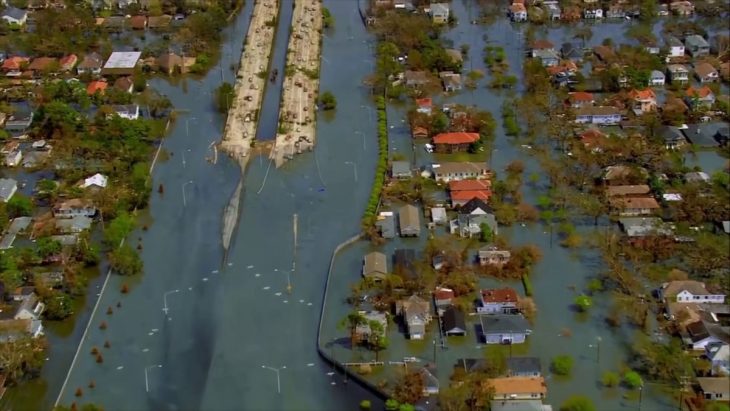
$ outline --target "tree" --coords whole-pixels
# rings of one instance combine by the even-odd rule
[[[49,237],[44,237],[39,239],[36,243],[36,252],[41,259],[43,259],[49,256],[57,254],[61,252],[62,246],[60,242]]]
[[[11,381],[18,381],[23,378],[26,374],[37,372],[42,367],[45,362],[47,341],[44,337],[36,338],[32,338],[29,336],[22,336],[16,339],[6,341],[0,344],[0,367],[3,371],[4,375]]]
[[[336,109],[337,103],[336,99],[333,93],[329,91],[325,91],[320,98],[320,105],[322,106],[323,110],[328,111]]]
[[[382,324],[375,320],[373,320],[368,323],[370,330],[368,337],[368,345],[371,350],[375,351],[376,355],[376,361],[379,360],[378,356],[380,351],[387,349],[389,342],[385,334],[385,330]]]
[[[480,225],[480,241],[483,242],[490,242],[492,241],[494,237],[493,232],[491,228],[488,224],[484,223],[483,223],[481,224]]]
[[[640,375],[635,371],[627,371],[623,377],[623,381],[626,386],[631,389],[637,389],[643,385],[643,381]]]
[[[104,241],[108,247],[118,247],[121,242],[134,228],[134,219],[130,214],[123,212],[118,215],[112,221],[108,223],[104,232]]]
[[[43,296],[43,300],[45,305],[45,309],[44,314],[47,319],[52,320],[62,320],[68,317],[72,314],[72,302],[70,296],[63,292],[52,290]]]
[[[421,399],[424,387],[424,383],[420,372],[411,370],[409,370],[404,372],[398,380],[393,391],[394,398],[402,404],[411,404],[415,403]]]
[[[31,199],[21,194],[17,193],[7,202],[7,211],[11,218],[14,218],[22,216],[29,216],[32,214],[33,206]]]
[[[225,82],[218,86],[215,91],[216,101],[216,107],[219,112],[223,113],[227,113],[231,106],[234,98],[234,87],[229,83]]]
[[[358,311],[354,311],[349,313],[345,319],[339,324],[346,325],[349,331],[351,340],[351,345],[354,346],[358,344],[358,337],[357,328],[362,325],[366,324],[366,320]]]
[[[602,384],[607,387],[613,387],[617,386],[620,382],[620,378],[618,374],[614,372],[610,371],[607,371],[603,373],[601,380]]]
[[[143,263],[137,252],[133,248],[126,244],[125,244],[109,253],[109,258],[112,269],[122,275],[129,276],[139,274],[143,271]]]
[[[592,298],[584,294],[582,294],[577,296],[576,297],[574,301],[576,307],[582,312],[587,312],[592,305]]]
[[[323,27],[326,28],[330,28],[334,27],[334,18],[328,8],[324,7],[323,6],[322,11]]]
[[[560,407],[560,411],[596,411],[596,407],[588,397],[579,395],[573,395],[566,400]]]
[[[362,400],[360,403],[360,409],[364,411],[372,409],[371,408],[371,401],[367,400]]]
[[[385,403],[385,410],[388,411],[397,411],[400,404],[397,400],[393,398],[389,398]]]
[[[568,355],[561,355],[554,357],[551,363],[551,369],[555,374],[563,376],[567,376],[571,374],[574,362],[573,358]]]

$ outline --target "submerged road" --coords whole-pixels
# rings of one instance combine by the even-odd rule
[[[221,215],[241,176],[238,164],[224,157],[215,166],[204,160],[223,126],[221,118],[212,110],[212,93],[221,80],[216,69],[201,81],[189,81],[181,88],[157,79],[152,85],[170,98],[176,107],[190,111],[188,117],[179,119],[164,146],[173,155],[154,170],[154,184],[165,184],[165,195],[152,194],[149,229],[131,236],[131,244],[143,243],[144,277],[132,280],[113,275],[101,302],[61,400],[62,404],[94,402],[114,410],[332,410],[355,409],[359,401],[372,396],[354,383],[346,384],[317,358],[316,333],[321,300],[329,259],[334,246],[358,230],[360,217],[370,189],[377,153],[375,143],[361,149],[362,132],[375,142],[375,124],[370,122],[365,106],[372,103],[360,80],[369,73],[370,37],[360,22],[354,1],[324,1],[336,20],[337,28],[323,38],[322,89],[334,90],[339,103],[335,118],[318,120],[318,143],[314,151],[299,156],[282,168],[268,170],[266,158],[252,158],[249,163],[241,206],[244,211],[229,250],[228,262],[222,268]],[[226,33],[229,50],[239,50],[246,31],[253,3],[249,1],[235,23]],[[292,218],[298,214],[298,247],[295,273]],[[103,363],[97,363],[89,353],[96,346],[103,352]],[[118,290],[127,282],[132,292],[123,296]],[[352,163],[361,177],[357,184],[353,181]],[[83,398],[74,397],[76,388],[83,388]],[[105,331],[97,326],[102,320],[109,324]],[[115,307],[112,315],[105,314],[107,306]],[[292,285],[291,293],[286,292],[288,279]],[[338,61],[337,68],[326,61]],[[101,348],[107,340],[111,348]],[[87,388],[92,380],[97,388]]]

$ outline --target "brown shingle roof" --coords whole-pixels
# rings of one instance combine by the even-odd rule
[[[711,294],[706,290],[704,283],[692,280],[679,280],[675,281],[672,281],[663,285],[663,295],[666,297],[673,297],[685,290],[689,292],[694,295],[707,295]]]
[[[509,302],[517,303],[517,294],[515,290],[508,287],[498,289],[485,289],[481,290],[482,301],[493,303],[494,302],[500,302],[504,303]]]
[[[624,210],[627,209],[659,209],[660,206],[656,200],[652,197],[645,197],[617,198],[612,198],[610,201],[612,206],[616,208]]]
[[[493,387],[495,395],[524,394],[527,393],[535,393],[545,395],[547,392],[547,388],[543,377],[504,377],[502,378],[495,378],[485,380],[486,385]]]
[[[650,193],[650,187],[647,185],[618,185],[616,186],[609,186],[606,191],[609,197],[623,196],[638,195],[642,195]]]

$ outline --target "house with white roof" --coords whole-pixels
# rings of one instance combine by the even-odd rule
[[[81,188],[105,188],[108,183],[108,177],[105,176],[99,173],[85,179],[81,185]]]

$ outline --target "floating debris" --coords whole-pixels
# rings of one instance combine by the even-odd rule
[[[275,293],[276,296],[280,296],[283,294],[280,292]]]
[[[269,290],[270,288],[270,286],[267,286],[263,287],[263,290]]]
[[[219,270],[215,270],[211,271],[212,274],[216,274],[219,273]]]
[[[209,280],[207,279],[209,278],[205,277],[201,279],[203,280],[202,281],[206,282]]]
[[[256,277],[260,277],[261,274],[260,273],[256,273],[255,276]]]
[[[251,269],[254,268],[254,265],[249,265],[248,264],[247,269]]]

